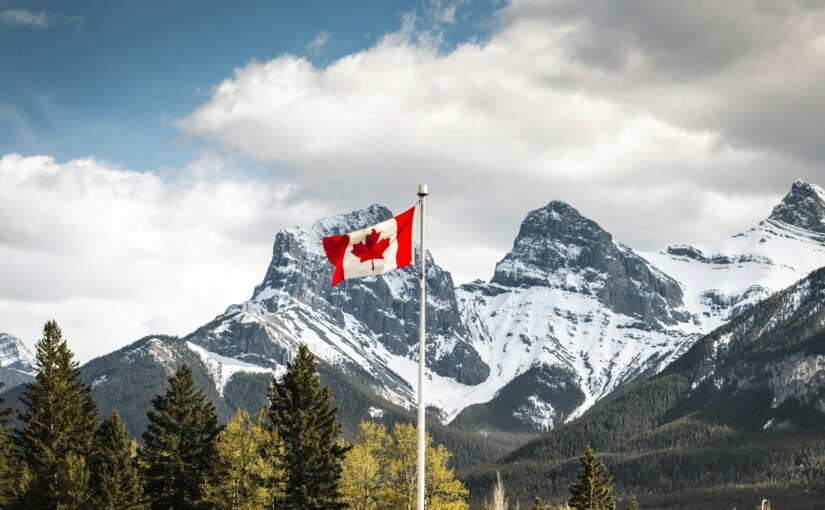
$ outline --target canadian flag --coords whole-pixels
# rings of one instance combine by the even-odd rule
[[[326,237],[322,241],[324,250],[328,258],[335,268],[332,279],[332,287],[345,279],[377,275],[411,265],[413,258],[413,225],[416,207],[412,208],[393,218],[364,229],[343,235]]]

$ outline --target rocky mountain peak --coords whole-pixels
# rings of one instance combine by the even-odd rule
[[[793,184],[791,189],[777,206],[773,210],[768,219],[777,221],[803,229],[818,233],[825,233],[825,190],[815,185],[800,180],[796,180]]]
[[[18,361],[22,361],[29,364],[34,363],[34,357],[31,352],[19,338],[9,334],[0,332],[0,366],[5,366]]]
[[[307,229],[299,227],[280,230],[276,235],[272,258],[263,281],[255,289],[248,303],[231,306],[217,321],[217,333],[211,326],[196,333],[194,342],[222,355],[253,354],[276,360],[284,358],[284,345],[312,336],[336,350],[341,346],[340,336],[350,342],[362,341],[354,349],[359,360],[373,357],[371,349],[378,348],[390,355],[406,358],[414,355],[417,341],[418,307],[418,278],[409,267],[380,276],[348,280],[335,287],[331,286],[332,267],[323,251],[321,239],[329,235],[339,235],[368,227],[391,218],[394,214],[383,205],[373,204],[363,209],[319,219]],[[451,275],[436,264],[427,252],[427,334],[433,349],[427,353],[429,366],[437,374],[471,386],[487,379],[489,368],[469,345],[468,331],[461,320]],[[377,371],[386,370],[387,377],[399,377],[385,367],[374,367]],[[328,329],[319,328],[318,323],[323,323]],[[345,359],[351,352],[339,357]]]
[[[20,339],[12,335],[0,332],[0,378],[5,384],[4,390],[32,380],[34,376],[32,366],[35,361],[34,356]]]
[[[617,312],[653,322],[671,323],[685,319],[684,313],[676,310],[683,306],[682,290],[676,281],[656,269],[628,248],[615,242],[612,235],[594,221],[583,216],[576,209],[561,201],[555,200],[544,207],[529,212],[521,225],[512,250],[498,263],[491,283],[506,287],[528,287],[539,286],[552,287],[597,297],[601,302]]]
[[[386,207],[380,204],[373,204],[364,208],[346,213],[342,213],[322,218],[314,222],[310,230],[313,237],[319,240],[324,237],[332,235],[339,235],[387,220],[393,217],[392,212]]]
[[[537,285],[547,285],[559,270],[572,268],[583,270],[589,267],[607,251],[612,251],[613,245],[612,236],[593,221],[583,216],[574,208],[562,201],[552,201],[547,206],[529,212],[522,223],[512,249],[497,265],[492,282],[507,286],[523,287]]]

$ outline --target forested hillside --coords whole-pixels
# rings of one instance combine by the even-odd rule
[[[484,494],[492,483],[494,467],[500,469],[509,490],[527,502],[536,494],[548,501],[567,499],[566,485],[572,480],[578,455],[588,443],[603,456],[621,495],[638,494],[642,508],[750,508],[765,496],[782,508],[811,508],[811,499],[825,496],[825,321],[825,269],[820,269],[787,290],[778,293],[703,338],[664,371],[578,419],[548,433],[505,456],[499,465],[467,470],[462,473],[473,494]]]

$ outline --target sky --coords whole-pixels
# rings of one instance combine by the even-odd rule
[[[564,199],[634,249],[659,250],[676,243],[698,243],[734,234],[764,219],[797,178],[825,185],[825,4],[804,0],[747,1],[577,0],[449,0],[329,2],[99,0],[0,2],[0,329],[34,344],[46,319],[57,318],[80,360],[89,360],[151,333],[184,335],[249,295],[264,275],[277,230],[379,202],[399,212],[414,203],[417,183],[429,183],[428,248],[457,283],[490,278],[496,263],[508,250],[527,211]]]

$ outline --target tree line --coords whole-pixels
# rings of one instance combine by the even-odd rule
[[[49,321],[36,345],[35,380],[24,387],[16,426],[0,394],[0,508],[16,509],[107,510],[269,509],[286,510],[410,510],[415,507],[417,484],[417,431],[411,424],[396,423],[390,431],[380,423],[362,422],[351,444],[343,440],[330,388],[321,385],[316,359],[303,344],[281,378],[274,377],[268,391],[268,404],[255,415],[239,409],[224,428],[219,424],[214,405],[195,384],[192,369],[184,363],[169,377],[167,390],[152,399],[142,446],[130,437],[116,410],[100,423],[91,387],[82,380],[79,366],[55,321]],[[426,509],[431,510],[468,510],[468,490],[448,466],[452,453],[426,436]],[[610,477],[589,446],[581,458],[581,473],[570,489],[569,508],[579,510],[616,510]],[[488,508],[500,510],[508,508],[500,478]],[[531,508],[546,509],[537,497]],[[634,498],[630,509],[638,508]]]
[[[412,507],[416,496],[415,474],[416,434],[414,426],[397,424],[390,433],[380,424],[364,422],[352,445],[344,441],[329,387],[321,387],[316,359],[303,344],[281,379],[274,378],[268,390],[268,405],[253,415],[240,409],[224,428],[219,424],[214,406],[196,386],[191,368],[184,363],[168,379],[168,389],[153,398],[141,447],[131,438],[116,411],[100,423],[91,387],[81,379],[80,369],[57,324],[50,320],[36,346],[35,380],[24,387],[16,426],[0,395],[0,509],[166,509],[231,509],[330,510],[343,509],[386,510]],[[467,510],[467,490],[447,466],[451,454],[441,445],[433,446],[428,436],[426,506],[433,510]]]

